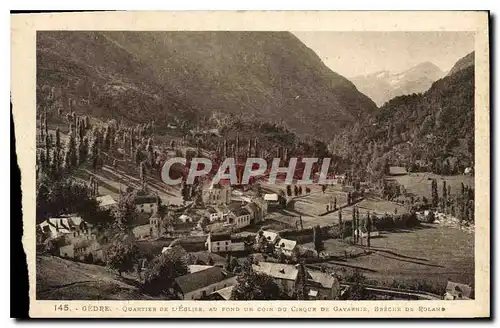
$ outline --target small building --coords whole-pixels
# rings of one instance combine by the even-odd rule
[[[406,175],[408,173],[405,167],[401,166],[390,166],[389,169],[389,175],[394,176]]]
[[[232,291],[234,288],[234,286],[228,286],[230,287],[223,288],[216,291],[210,294],[208,298],[211,300],[219,300],[226,301],[231,299]]]
[[[367,227],[361,227],[356,230],[355,235],[360,237],[361,238],[368,238],[368,230],[365,228]],[[380,235],[379,231],[375,228],[377,227],[372,226],[371,229],[373,230],[369,232],[370,238],[372,238],[379,237]]]
[[[473,168],[471,167],[466,167],[464,171],[464,175],[473,175]]]
[[[86,260],[91,253],[93,260],[104,260],[104,254],[100,244],[95,240],[82,239],[71,244],[60,247],[59,252],[61,257],[69,258],[77,260],[82,261]]]
[[[452,297],[455,300],[466,299],[470,299],[472,292],[472,287],[468,285],[460,283],[455,282],[448,280],[446,288],[445,300],[447,297],[448,299]]]
[[[266,241],[266,242],[271,244],[274,245],[279,241],[280,237],[277,232],[262,230],[257,233],[257,234],[255,238],[256,239],[256,243],[261,243],[263,237]]]
[[[175,283],[176,289],[179,296],[182,300],[194,300],[207,299],[208,295],[214,292],[237,284],[237,276],[219,267],[213,267],[211,268],[184,275],[176,278]]]
[[[136,211],[140,213],[153,213],[157,212],[158,208],[158,196],[148,195],[150,196],[145,196],[139,195],[141,196],[136,196],[135,199]]]
[[[99,208],[106,210],[112,209],[116,207],[117,206],[117,202],[115,201],[111,195],[106,195],[95,198],[99,204]]]
[[[185,214],[183,214],[179,216],[178,220],[183,223],[188,223],[193,222],[193,219],[189,216]]]
[[[221,212],[211,207],[207,207],[206,209],[208,213],[208,219],[211,221],[209,222],[214,222],[218,220],[222,219]]]
[[[215,234],[209,233],[207,238],[206,245],[207,248],[209,252],[230,252],[231,250],[231,235],[229,234]]]
[[[223,186],[219,184],[215,184],[210,186],[209,188],[203,191],[202,198],[204,204],[221,205],[227,205],[231,203],[231,186]]]
[[[340,283],[336,278],[326,273],[319,271],[306,268],[306,286],[307,298],[310,300],[337,300],[340,292]],[[255,272],[263,273],[273,278],[276,283],[284,292],[290,296],[295,292],[295,286],[298,274],[298,265],[269,262],[260,262],[257,264],[253,264],[252,267]]]
[[[271,193],[269,194],[265,194],[264,196],[264,200],[268,202],[274,203],[278,203],[279,199],[279,195],[275,193]]]
[[[252,214],[247,208],[243,207],[238,207],[240,208],[233,209],[228,216],[227,223],[231,225],[233,225],[237,228],[242,228],[247,226],[251,224],[252,218]]]
[[[232,236],[229,234],[213,234],[209,233],[208,238],[207,236],[206,246],[209,252],[219,253],[228,252],[236,252],[243,251],[247,250],[247,245],[248,239],[244,236]]]
[[[38,227],[44,236],[44,239],[51,238],[56,238],[61,236],[78,237],[82,235],[88,234],[90,239],[92,225],[84,221],[81,217],[75,216],[68,216],[70,217],[50,218],[39,224]]]
[[[163,224],[163,221],[160,216],[156,211],[155,213],[153,213],[149,220],[149,233],[150,237],[155,238],[157,238],[161,236],[165,233],[165,228]]]
[[[297,247],[297,243],[296,241],[283,238],[280,238],[278,242],[275,247],[276,249],[281,251],[284,255],[291,257],[297,255],[298,250]]]

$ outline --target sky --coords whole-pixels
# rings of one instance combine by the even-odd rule
[[[330,69],[346,77],[351,77],[368,74],[385,70],[395,73],[404,71],[424,62],[432,62],[445,72],[449,71],[458,60],[474,50],[474,32],[433,32],[293,32],[297,37],[317,54]]]

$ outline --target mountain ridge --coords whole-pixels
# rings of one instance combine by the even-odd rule
[[[79,92],[77,88],[93,89],[93,109],[80,108],[97,116],[124,117],[136,123],[152,118],[162,126],[177,118],[192,125],[203,123],[212,113],[222,113],[250,120],[254,119],[284,123],[292,131],[303,136],[312,136],[323,139],[331,139],[336,131],[357,120],[364,114],[377,111],[375,103],[357,89],[355,85],[346,78],[330,70],[321,60],[317,54],[291,33],[284,32],[42,32],[37,34],[37,60],[40,68],[37,72],[38,84],[52,86],[59,84],[66,85],[65,98],[80,98],[88,92]]]
[[[352,82],[356,85],[359,90],[371,98],[379,107],[389,100],[395,97],[407,94],[418,93],[424,92],[429,89],[433,82],[444,76],[444,72],[434,64],[430,62],[423,62],[404,71],[396,73],[393,73],[386,70],[365,75],[357,76],[351,78]]]

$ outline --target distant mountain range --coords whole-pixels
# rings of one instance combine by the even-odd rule
[[[382,106],[386,102],[391,99],[398,96],[416,93],[421,93],[427,91],[434,82],[443,77],[445,73],[432,63],[428,62],[424,62],[410,69],[400,73],[393,73],[386,71],[382,71],[362,76],[352,77],[351,81],[355,84],[358,89],[372,99],[378,106]]]
[[[232,115],[243,120],[274,122],[281,124],[300,136],[311,136],[325,140],[331,139],[336,132],[377,109],[376,104],[357,89],[351,81],[327,68],[316,54],[291,33],[285,32],[119,32],[53,31],[37,33],[37,76],[38,98],[41,104],[44,100],[43,91],[55,87],[63,98],[81,99],[89,98],[90,105],[76,106],[76,110],[97,116],[121,119],[136,123],[155,121],[160,128],[173,121],[182,121],[186,128],[204,124],[211,115]]]
[[[360,168],[380,168],[385,159],[393,164],[406,165],[414,163],[419,160],[432,165],[433,171],[444,174],[451,174],[462,173],[464,168],[474,164],[474,116],[475,68],[473,64],[474,52],[457,61],[448,75],[434,82],[428,90],[420,94],[412,94],[396,97],[385,103],[375,116],[368,116],[363,120],[340,133],[330,145],[330,149],[335,153],[344,158],[349,159]],[[351,154],[360,154],[356,159]]]

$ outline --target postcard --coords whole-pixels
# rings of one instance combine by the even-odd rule
[[[18,164],[21,170],[23,241],[29,275],[30,317],[37,318],[415,318],[466,318],[490,316],[490,230],[489,13],[468,11],[208,12],[96,12],[11,15],[11,90]]]

